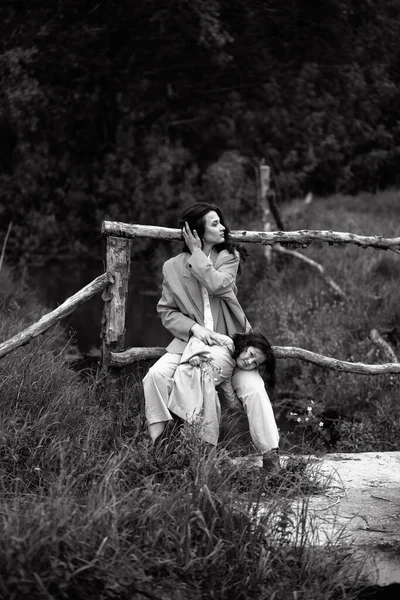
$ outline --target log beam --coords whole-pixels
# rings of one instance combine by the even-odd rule
[[[34,338],[44,333],[51,327],[70,314],[80,306],[106,288],[111,279],[110,274],[104,273],[69,298],[62,304],[54,310],[44,316],[37,322],[14,336],[10,339],[0,344],[0,359],[22,346],[27,344]]]
[[[292,358],[312,363],[318,366],[332,370],[349,373],[353,373],[367,375],[400,374],[400,363],[389,363],[374,365],[367,364],[359,362],[354,362],[339,360],[312,352],[301,348],[293,347],[273,347],[277,358],[282,359]]]
[[[148,360],[157,359],[161,357],[167,350],[163,347],[134,347],[129,349],[122,352],[111,352],[111,366],[119,367],[123,367],[131,364],[137,361],[144,360]]]
[[[287,347],[273,346],[274,353],[278,359],[297,359],[315,364],[321,367],[336,371],[368,375],[396,374],[400,374],[400,363],[388,363],[376,365],[372,365],[359,362],[344,361],[324,356],[310,351],[295,347]],[[140,360],[147,360],[156,359],[163,355],[166,351],[164,347],[154,347],[150,348],[142,347],[134,347],[119,353],[111,352],[111,364],[116,367],[123,367]]]
[[[353,244],[365,248],[370,247],[385,250],[391,250],[400,254],[400,237],[394,238],[372,235],[360,235],[347,232],[339,232],[328,230],[312,230],[260,232],[235,230],[230,232],[229,240],[234,243],[260,243],[264,245],[273,245],[278,243],[295,244],[301,246],[307,246],[314,242],[323,242],[331,245],[338,244]],[[102,234],[132,239],[140,237],[164,240],[170,240],[183,241],[181,229],[131,224],[109,221],[104,221],[102,225]]]

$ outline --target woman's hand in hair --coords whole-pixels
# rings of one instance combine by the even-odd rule
[[[183,237],[186,244],[192,254],[197,250],[202,249],[202,243],[196,231],[194,229],[193,233],[186,221],[182,230]]]

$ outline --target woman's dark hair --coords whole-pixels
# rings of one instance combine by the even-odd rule
[[[244,261],[249,254],[243,245],[235,245],[228,241],[230,229],[220,208],[214,204],[199,202],[185,209],[180,216],[179,223],[180,228],[182,229],[186,221],[187,222],[191,230],[196,230],[201,240],[204,236],[205,226],[205,215],[214,210],[217,213],[221,223],[225,228],[224,235],[225,241],[215,246],[215,249],[219,252],[225,249],[229,251],[231,254],[235,254],[235,249],[239,252],[240,258]],[[185,242],[181,252],[190,252]]]
[[[273,390],[276,382],[276,376],[275,372],[276,368],[276,357],[269,341],[263,334],[254,332],[246,334],[237,334],[233,335],[233,340],[235,348],[231,356],[235,359],[240,355],[240,353],[249,346],[259,349],[264,354],[266,358],[265,362],[259,367],[259,370],[269,387]]]

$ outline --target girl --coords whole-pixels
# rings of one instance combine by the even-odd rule
[[[217,345],[209,346],[193,336],[184,350],[181,360],[175,373],[172,390],[168,400],[168,409],[183,420],[189,420],[201,417],[202,422],[201,437],[207,442],[215,446],[218,442],[221,411],[219,398],[215,387],[219,386],[228,405],[243,410],[242,404],[237,397],[232,384],[233,373],[238,370],[249,371],[256,369],[262,369],[270,387],[274,388],[275,378],[276,359],[271,346],[266,337],[259,333],[250,333],[246,334],[236,334],[231,337],[220,334],[216,337]]]

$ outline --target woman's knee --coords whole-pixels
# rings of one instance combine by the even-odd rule
[[[167,353],[169,354],[164,355],[155,363],[149,369],[146,375],[143,379],[143,382],[151,380],[156,382],[165,378],[171,378],[174,374],[180,360],[180,355],[171,354]]]

